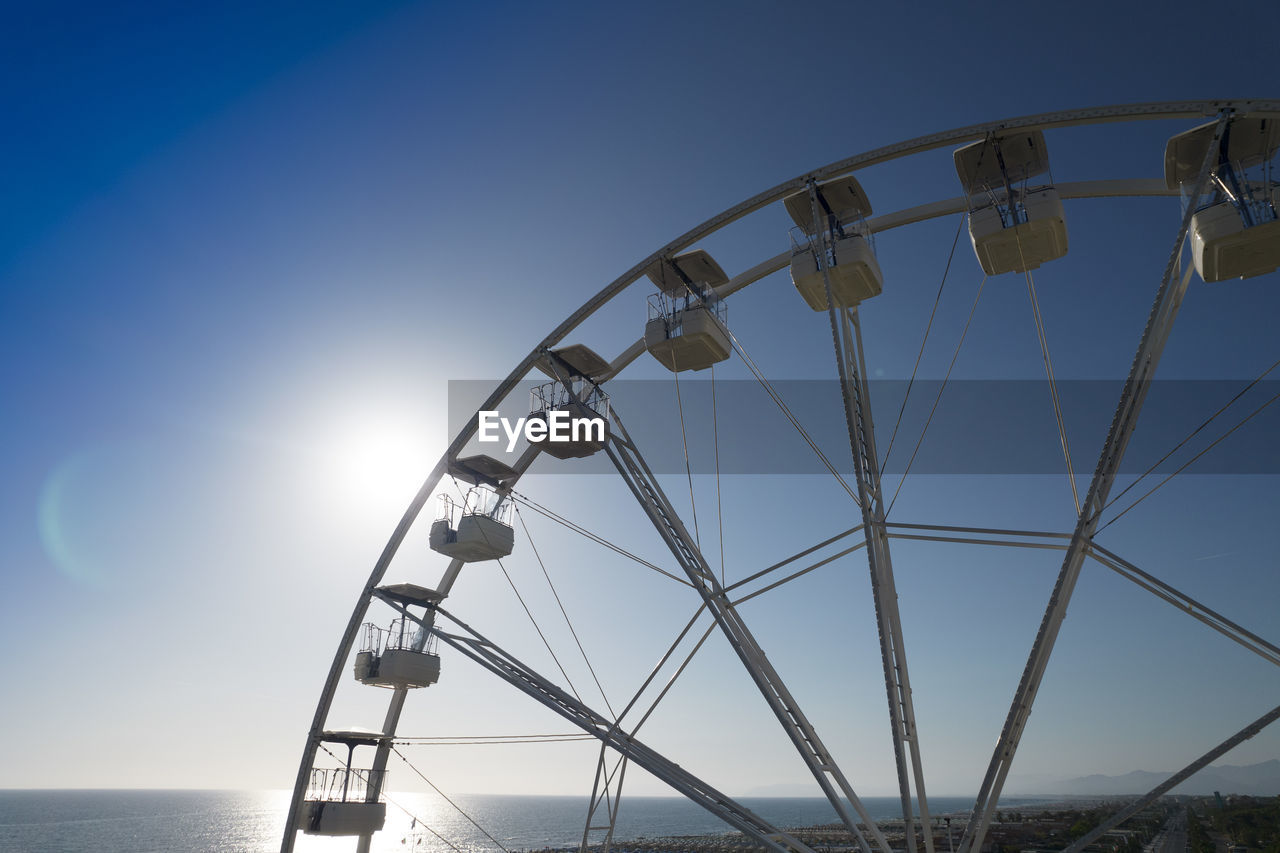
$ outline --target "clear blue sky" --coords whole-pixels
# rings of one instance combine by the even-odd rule
[[[759,3],[601,4],[39,4],[9,13],[1,36],[4,175],[0,221],[0,377],[4,474],[0,490],[0,639],[12,662],[0,707],[2,787],[287,787],[322,680],[356,594],[409,497],[447,443],[447,382],[500,379],[551,327],[623,270],[706,217],[810,168],[913,135],[1024,113],[1144,100],[1280,96],[1280,79],[1241,33],[1274,32],[1280,12],[1260,4],[1197,5],[1077,4],[974,11],[964,5]],[[1273,669],[1092,563],[1087,567],[1014,772],[1024,780],[1179,767],[1280,700]],[[902,545],[894,550],[930,790],[970,794],[978,784],[1059,563],[1057,555]],[[744,608],[861,793],[888,793],[895,788],[865,564],[854,557]],[[1106,532],[1108,546],[1276,641],[1276,477],[1207,475],[1176,481]],[[1070,203],[1071,255],[1036,276],[1059,378],[1116,379],[1126,372],[1179,216],[1176,201]],[[646,730],[654,744],[728,791],[805,790],[806,773],[717,636]],[[684,590],[529,517],[530,528],[614,699],[633,688],[695,606]],[[853,510],[822,477],[733,477],[723,485],[728,574],[741,576],[853,524]],[[1173,378],[1252,379],[1274,360],[1278,276],[1193,289],[1164,366]],[[868,357],[878,376],[908,377],[956,223],[950,219],[879,240],[886,295],[866,308]],[[898,519],[1069,530],[1073,519],[1064,477],[919,477],[904,488]],[[804,308],[783,274],[731,301],[731,323],[754,357],[777,379],[829,378],[834,372],[822,318]],[[440,686],[414,696],[401,733],[431,735],[564,731],[554,717],[448,657]],[[585,793],[593,751],[433,752],[436,781],[448,791]],[[990,281],[956,375],[1036,379],[1042,370],[1021,281]],[[1160,175],[1163,139],[1186,125],[1159,123],[1120,133],[1074,131],[1049,138],[1058,180]],[[616,480],[563,476],[530,478],[529,493],[656,560],[663,550]],[[552,667],[495,565],[468,568],[451,606],[549,672]],[[879,212],[959,194],[944,151],[918,165],[868,173],[865,183]],[[922,375],[940,378],[981,274],[963,241]],[[708,244],[731,275],[787,247],[786,219],[775,210]],[[641,334],[644,313],[638,290],[580,336],[609,358]],[[571,647],[520,530],[509,570],[545,622]],[[444,567],[417,531],[394,573],[430,586]],[[1077,471],[1091,472],[1109,414],[1072,426]],[[349,686],[333,722],[378,727],[381,707]],[[1280,756],[1280,734],[1267,733],[1229,757],[1241,764]],[[696,481],[704,540],[714,511],[714,480]],[[669,491],[687,503],[687,483],[671,477]],[[1057,442],[1046,402],[1042,441]],[[637,772],[635,791],[664,792]],[[1185,414],[1188,429],[1217,406]],[[646,362],[636,376],[666,375]]]

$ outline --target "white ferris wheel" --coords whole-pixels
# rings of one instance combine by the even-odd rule
[[[922,664],[903,625],[894,558],[916,544],[1049,554],[1056,575],[985,767],[974,768],[975,806],[955,846],[959,853],[977,853],[984,843],[1085,566],[1103,568],[1183,612],[1186,624],[1221,635],[1269,664],[1280,665],[1280,647],[1146,568],[1098,533],[1166,480],[1168,466],[1135,486],[1126,484],[1123,464],[1189,287],[1231,287],[1236,279],[1267,278],[1280,265],[1280,187],[1271,170],[1280,143],[1280,101],[1166,101],[1039,114],[973,125],[888,145],[819,168],[760,193],[709,219],[647,256],[570,313],[494,389],[466,420],[401,519],[361,591],[341,637],[306,738],[281,850],[292,851],[301,836],[347,836],[363,852],[385,824],[385,779],[412,698],[424,705],[467,698],[449,694],[442,668],[476,666],[512,689],[512,700],[540,704],[600,750],[582,792],[591,794],[581,842],[607,850],[612,841],[626,769],[638,767],[742,833],[745,839],[771,851],[811,851],[803,841],[723,792],[724,780],[705,780],[648,740],[642,727],[707,639],[715,636],[862,853],[935,853],[926,781],[931,777],[928,729],[920,735],[915,704],[929,690],[910,676]],[[1032,299],[1028,320],[1041,350],[1047,415],[1066,476],[1054,480],[1071,513],[1047,529],[1021,529],[993,517],[989,526],[891,512],[912,464],[886,473],[886,458],[897,441],[899,466],[915,437],[897,433],[910,394],[923,397],[924,412],[946,392],[947,381],[907,391],[901,409],[873,399],[877,390],[863,336],[898,284],[883,242],[937,220],[960,222],[943,277],[972,264],[960,230],[966,228],[982,281],[1015,281]],[[821,502],[848,524],[808,540],[777,534],[786,556],[725,570],[723,521],[718,536],[710,535],[713,512],[720,515],[719,442],[715,437],[715,498],[704,495],[700,530],[691,467],[661,477],[652,461],[654,437],[628,429],[648,413],[629,410],[615,388],[644,364],[687,387],[733,358],[819,470],[835,498]],[[578,690],[525,649],[508,647],[482,613],[454,610],[455,584],[533,544],[525,513],[583,537],[611,558],[636,566],[645,583],[665,583],[678,629],[655,642],[656,660],[642,671],[613,672],[604,678],[617,693],[613,700]],[[1123,344],[1136,355],[1102,422],[1093,424],[1099,455],[1072,466],[1067,427],[1071,419],[1053,372],[1052,336],[1035,298],[1034,276],[1068,256],[1070,225],[1089,216],[1090,206],[1153,198],[1162,213],[1160,266],[1123,286],[1152,307],[1136,341]],[[858,795],[858,772],[843,768],[828,725],[805,712],[808,689],[795,691],[747,603],[822,568],[838,565],[871,580],[857,589],[869,603],[884,692],[875,694],[882,728],[859,733],[890,742],[903,815],[891,830],[871,816]],[[803,314],[793,331],[824,351],[839,442],[814,438],[807,413],[788,406],[788,394],[755,358],[743,316],[771,310],[789,270],[786,294]],[[1163,152],[1163,177],[1074,177],[1050,170],[1056,135],[1094,129],[1175,123]],[[625,505],[611,508],[632,533],[643,531],[657,550],[642,558],[614,537],[575,521],[570,510],[536,494],[538,474],[591,463],[624,487]],[[1280,717],[1280,706],[1236,729],[1184,746],[1182,766],[1169,780],[1121,808],[1065,852],[1076,852]],[[948,154],[958,182],[896,209],[887,193],[868,193],[869,175],[885,165]],[[759,254],[726,270],[709,251],[721,236],[765,216],[792,229],[775,246],[745,239]],[[363,729],[339,728],[330,719],[338,688],[369,690],[387,700],[383,717]],[[509,455],[477,442],[481,411],[524,415],[535,426]],[[637,291],[651,292],[647,314],[635,318],[635,336],[577,338],[596,315],[614,309],[638,313]],[[959,352],[977,303],[955,321],[956,337],[937,346]],[[605,690],[562,603],[562,615],[601,695]],[[1226,406],[1198,413],[1224,429],[1241,418]],[[408,548],[430,562],[416,564],[415,574],[391,571]],[[681,407],[679,437],[662,438],[690,458]],[[557,554],[531,548],[544,575]],[[816,665],[835,663],[838,646],[814,653]],[[772,287],[762,309],[753,307],[755,292]],[[927,342],[942,288],[922,330]],[[804,614],[774,612],[768,618],[804,621]],[[553,427],[575,424],[552,438],[542,437]]]

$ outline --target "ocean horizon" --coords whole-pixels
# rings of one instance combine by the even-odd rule
[[[266,791],[107,789],[0,789],[0,853],[257,853],[278,850],[289,798],[288,790]],[[436,794],[390,792],[384,831],[375,836],[374,853],[411,850],[427,853],[496,853],[570,846],[580,843],[586,815],[587,797],[569,795],[457,795],[452,798],[483,831]],[[635,796],[623,796],[615,837],[618,841],[669,836],[728,834],[734,830],[682,796]],[[823,797],[738,797],[741,803],[782,829],[835,822],[835,812]],[[354,850],[351,839],[299,838],[298,852]],[[864,797],[863,803],[876,820],[901,815],[898,797]],[[966,812],[975,800],[971,797],[930,797],[932,815]],[[1064,798],[1009,795],[1001,798],[1002,807],[1047,804]]]

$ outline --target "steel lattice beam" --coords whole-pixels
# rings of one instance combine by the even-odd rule
[[[438,611],[466,633],[462,635],[444,632],[436,625],[432,630],[439,640],[538,701],[669,785],[691,800],[776,853],[814,853],[807,846],[644,744],[604,715],[595,711],[554,684],[446,611]]]
[[[615,409],[606,453],[681,566],[750,675],[843,823],[865,853],[871,848],[856,819],[861,818],[878,849],[884,853],[892,853],[888,842],[759,645],[725,592],[631,439]],[[849,811],[851,805],[858,818]]]
[[[823,281],[846,422],[853,459],[883,665],[907,853],[916,853],[915,822],[912,805],[913,781],[923,827],[926,852],[933,853],[933,840],[901,623],[885,521],[884,500],[870,408],[869,391],[856,308],[839,307],[832,290],[828,252],[832,250],[830,229],[820,224],[828,221],[820,209],[816,181],[810,180],[807,186],[816,241],[815,256]]]
[[[1084,560],[1116,476],[1184,296],[1192,269],[1179,278],[1180,261],[1195,205],[1188,205],[1110,428],[1074,532],[1023,673],[979,791],[972,817],[959,846],[959,853],[979,851],[993,815],[1055,643]],[[1232,112],[1222,110],[1199,173],[1192,199],[1201,196],[1218,155],[1219,142]]]

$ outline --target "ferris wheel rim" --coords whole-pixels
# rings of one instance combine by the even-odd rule
[[[604,305],[641,278],[653,264],[691,246],[744,217],[801,190],[808,181],[824,181],[879,164],[953,144],[973,140],[998,131],[1056,128],[1130,121],[1213,117],[1224,110],[1254,114],[1280,114],[1280,100],[1233,99],[1211,100],[1144,102],[1032,114],[965,126],[882,146],[815,168],[749,198],[703,221],[642,259],[587,300],[532,349],[492,393],[481,408],[491,408],[511,391],[517,382],[531,371],[543,352],[556,345]],[[441,461],[455,456],[473,435],[470,421],[451,442]],[[445,467],[438,465],[442,475]]]
[[[549,333],[500,381],[480,409],[491,409],[508,396],[552,348],[643,276],[647,269],[745,217],[805,188],[807,184],[836,178],[869,167],[1003,131],[1041,129],[1148,120],[1207,118],[1228,112],[1280,116],[1280,100],[1234,99],[1146,102],[1032,114],[960,127],[875,148],[806,172],[747,199],[703,221],[644,258],[584,302]],[[455,435],[404,512],[378,558],[353,611],[325,685],[308,738],[294,796],[304,788],[307,769],[314,763],[315,753],[344,664],[351,653],[358,630],[376,596],[374,592],[426,504],[455,459],[476,433],[476,417],[473,413]],[[1131,179],[1118,181],[1080,181],[1075,195],[1069,188],[1063,198],[1172,195],[1178,194],[1155,186],[1163,181]],[[964,198],[950,198],[881,216],[873,219],[872,231],[903,226],[963,210]],[[782,268],[779,259],[791,253],[784,253],[759,263],[727,284],[731,293]],[[296,802],[288,817],[282,851],[292,850],[298,827]],[[633,345],[619,357],[633,356],[607,374],[611,379],[642,351]]]

